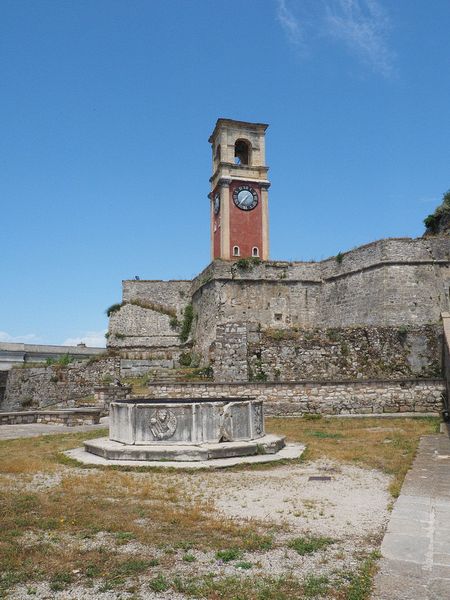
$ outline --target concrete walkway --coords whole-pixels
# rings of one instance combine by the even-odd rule
[[[61,434],[70,433],[91,431],[91,430],[107,428],[109,425],[109,417],[102,417],[98,425],[82,425],[70,427],[60,424],[40,424],[36,423],[30,424],[6,425],[0,425],[0,440],[4,440],[29,437],[34,437],[49,434]]]
[[[371,600],[450,600],[450,440],[447,434],[437,434],[423,437],[420,442],[417,456],[405,480],[400,496],[396,502],[381,548],[382,558],[379,563],[380,569],[375,578],[375,588]]]

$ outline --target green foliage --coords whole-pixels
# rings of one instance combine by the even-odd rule
[[[241,558],[242,554],[242,551],[236,548],[233,548],[229,549],[216,551],[216,558],[221,561],[226,563]]]
[[[48,357],[46,360],[46,366],[52,366],[52,365],[61,367],[62,366],[66,366],[73,362],[74,359],[68,353],[64,353],[66,354],[62,355],[57,359],[56,359],[52,357]]]
[[[295,550],[301,556],[314,553],[316,551],[324,549],[335,542],[333,539],[326,537],[316,537],[313,536],[309,537],[301,537],[292,539],[289,543],[289,547]]]
[[[175,330],[176,329],[180,326],[180,324],[176,316],[172,316],[170,319],[169,323],[171,328]]]
[[[258,265],[261,263],[261,259],[257,257],[252,257],[250,258],[242,258],[238,259],[235,263],[235,266],[239,269],[244,271],[253,269],[253,267]]]
[[[125,339],[126,337],[126,335],[122,333],[118,332],[114,332],[112,335],[117,339]]]
[[[350,584],[346,595],[347,600],[369,600],[372,590],[372,580],[376,570],[376,561],[380,556],[378,552],[373,552],[363,563],[357,574],[350,574]]]
[[[49,586],[52,591],[61,591],[65,589],[72,581],[72,575],[67,572],[60,572],[55,574]]]
[[[319,431],[314,431],[310,433],[311,436],[316,437],[322,439],[340,439],[344,437],[341,433],[334,433]]]
[[[344,255],[340,252],[339,251],[335,258],[337,263],[340,264],[344,261],[343,260]]]
[[[303,592],[306,598],[314,598],[318,596],[324,596],[328,591],[330,582],[328,577],[322,576],[309,575],[303,582]]]
[[[194,314],[193,308],[192,304],[189,304],[184,308],[182,327],[179,335],[180,341],[184,343],[188,340],[191,330]]]
[[[424,223],[428,232],[433,233],[437,233],[440,223],[444,215],[450,215],[450,189],[447,192],[443,194],[442,203],[435,209],[434,213],[430,214],[424,219]]]
[[[189,563],[194,562],[197,560],[195,556],[193,554],[189,553],[188,553],[184,555],[182,559],[184,562],[188,562]]]
[[[123,305],[125,303],[116,303],[114,304],[113,304],[105,310],[106,315],[109,317],[114,313],[119,311]]]
[[[181,353],[179,359],[179,363],[181,366],[188,367],[191,365],[192,359],[192,354],[189,352],[183,352],[185,353]]]
[[[168,590],[170,586],[170,585],[166,578],[161,574],[159,574],[159,575],[151,580],[149,584],[150,589],[155,592],[163,592]]]
[[[253,564],[249,562],[245,561],[238,561],[240,562],[236,563],[235,567],[240,569],[247,570],[251,569],[253,566]]]

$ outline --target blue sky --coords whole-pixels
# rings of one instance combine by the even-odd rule
[[[450,2],[446,0],[81,0],[2,0],[0,7],[0,153],[1,290],[0,340],[36,343],[100,343],[107,325],[104,308],[121,299],[121,280],[138,276],[149,279],[189,279],[209,263],[209,208],[210,149],[207,140],[218,116],[267,123],[267,159],[272,186],[270,190],[271,255],[273,259],[317,260],[382,237],[421,236],[424,217],[432,211],[450,185]]]

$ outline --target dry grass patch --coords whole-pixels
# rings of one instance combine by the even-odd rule
[[[421,436],[439,431],[439,418],[418,418],[412,419],[404,418],[367,418],[342,418],[320,419],[302,418],[266,418],[266,430],[271,433],[286,435],[288,440],[301,442],[307,445],[307,449],[302,458],[304,461],[325,458],[380,470],[394,477],[389,491],[395,498],[399,494],[404,478],[414,458]]]
[[[218,513],[214,505],[222,492],[240,494],[240,486],[246,486],[245,475],[231,470],[229,474],[159,470],[140,472],[124,471],[117,468],[94,469],[75,467],[71,461],[61,459],[61,452],[78,446],[86,439],[105,435],[106,431],[96,431],[0,441],[0,485],[0,518],[0,594],[18,582],[49,581],[54,592],[67,587],[102,580],[106,589],[141,577],[145,588],[165,586],[193,597],[201,596],[212,600],[295,599],[324,595],[328,598],[361,600],[370,586],[372,562],[360,573],[346,575],[338,586],[335,577],[329,584],[322,575],[299,574],[300,581],[287,575],[279,578],[252,575],[253,560],[244,553],[278,551],[281,537],[281,526],[255,521],[238,521]],[[306,460],[325,458],[381,470],[394,476],[391,492],[397,493],[414,456],[420,436],[437,431],[438,419],[368,419],[267,419],[267,430],[287,435],[289,439],[308,444]],[[200,577],[196,570],[199,561],[179,559],[186,567],[192,562],[192,572],[182,581],[173,570],[174,553],[180,553],[186,557],[194,557],[196,551],[209,551],[211,555],[231,558],[225,565],[233,565],[242,555],[246,559],[235,577]],[[214,485],[213,502],[208,501],[208,491]],[[129,544],[130,552],[124,556],[124,546]]]
[[[75,447],[88,437],[99,436],[99,431],[89,433],[47,436],[0,442],[0,471],[10,484],[0,489],[0,531],[5,532],[0,541],[0,591],[17,582],[38,579],[56,580],[55,586],[70,584],[67,574],[77,569],[84,573],[86,563],[91,571],[103,576],[106,564],[109,573],[119,569],[116,580],[120,582],[126,577],[120,566],[124,560],[117,552],[117,547],[127,538],[151,548],[191,548],[218,550],[225,547],[234,547],[247,550],[259,549],[269,538],[258,524],[241,524],[215,514],[213,506],[202,495],[202,473],[176,473],[160,472],[134,473],[117,470],[91,470],[74,468],[61,464],[59,452]],[[95,537],[98,532],[107,532],[112,539],[105,547],[87,552],[83,547],[82,540]],[[59,473],[46,490],[33,489],[32,476],[37,472],[50,476]],[[34,541],[30,544],[23,544],[24,536],[31,536]]]

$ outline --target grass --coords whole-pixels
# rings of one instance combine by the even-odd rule
[[[53,592],[67,589],[73,582],[92,585],[99,580],[107,590],[144,577],[146,587],[156,592],[171,589],[182,592],[188,597],[202,597],[211,600],[295,600],[303,598],[325,597],[340,600],[367,600],[376,563],[375,554],[360,560],[358,568],[342,577],[337,583],[317,574],[276,577],[256,576],[259,555],[249,556],[252,552],[263,553],[277,546],[278,529],[256,521],[237,521],[217,513],[204,494],[205,474],[201,472],[177,472],[157,470],[130,472],[114,468],[95,469],[81,468],[61,455],[62,451],[79,446],[86,439],[106,435],[106,430],[0,441],[0,594],[17,583],[31,585],[40,580],[48,581]],[[323,457],[364,467],[379,469],[394,476],[391,491],[396,496],[414,456],[420,436],[437,431],[438,419],[271,419],[266,422],[267,430],[307,444],[308,449],[302,460],[315,460]],[[223,563],[233,565],[236,576],[196,576],[197,552],[212,552],[211,570]],[[328,538],[303,536],[292,539],[291,547],[302,555],[311,555],[325,550],[333,541]],[[131,541],[145,545],[150,551],[144,555],[122,552]],[[193,575],[182,579],[172,569],[176,556]],[[101,531],[106,543],[83,546],[84,541],[96,540]],[[34,485],[36,474],[39,480],[48,481],[48,487]]]
[[[295,550],[298,554],[302,556],[316,552],[323,549],[332,544],[335,543],[335,540],[325,537],[298,537],[300,538],[295,538],[289,542],[289,547]]]
[[[439,419],[435,418],[396,419],[376,418],[369,417],[356,419],[346,418],[318,419],[274,418],[266,419],[266,430],[271,433],[285,434],[289,440],[301,442],[308,445],[302,460],[315,460],[324,457],[338,461],[376,469],[393,476],[390,492],[394,498],[398,496],[405,476],[413,461],[420,437],[427,434],[436,433],[439,429]]]

